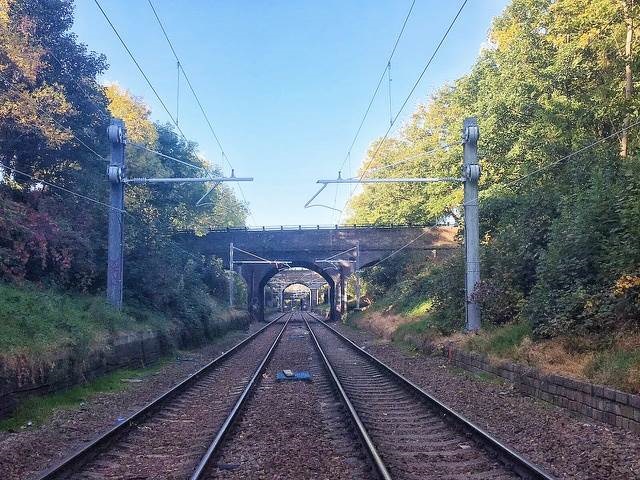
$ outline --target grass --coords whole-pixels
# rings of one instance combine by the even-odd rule
[[[480,335],[467,337],[464,348],[499,358],[525,363],[546,372],[587,380],[593,383],[607,385],[627,392],[640,393],[640,334],[632,332],[614,338],[608,337],[590,337],[577,335],[533,341],[531,327],[526,323],[516,323],[497,327],[487,326]]]
[[[19,354],[34,355],[66,349],[77,351],[87,350],[95,341],[116,331],[132,331],[149,328],[158,329],[167,328],[170,324],[169,320],[154,312],[146,311],[141,313],[140,309],[119,312],[109,306],[102,297],[64,294],[51,290],[37,288],[32,285],[17,286],[0,283],[0,350],[4,355]]]
[[[35,427],[47,419],[55,412],[62,409],[70,409],[90,400],[100,393],[114,393],[126,389],[130,384],[125,381],[131,379],[141,379],[156,372],[169,361],[169,357],[165,357],[150,367],[142,369],[121,369],[100,377],[85,384],[62,391],[43,396],[33,396],[22,402],[12,416],[0,421],[0,430],[9,431],[16,431],[27,425],[28,421]]]
[[[597,353],[589,363],[585,366],[585,376],[593,382],[603,384],[613,385],[623,390],[640,393],[640,347],[625,349],[627,348],[614,347],[614,348]]]
[[[513,358],[517,356],[517,353],[524,340],[531,337],[532,333],[531,326],[525,322],[521,322],[492,328],[488,326],[483,334],[470,337],[466,345],[468,349],[500,357],[506,357]]]

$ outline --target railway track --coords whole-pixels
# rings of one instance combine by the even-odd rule
[[[461,416],[454,412],[313,315],[307,313],[305,321],[325,362],[326,368],[330,370],[353,414],[368,436],[372,453],[377,462],[379,477],[387,479],[424,479],[428,478],[449,479],[504,479],[519,478],[548,480],[552,477],[505,446]]]
[[[363,350],[312,314],[301,312],[284,314],[110,431],[44,474],[38,479],[187,478],[194,480],[217,478],[288,478],[477,479],[552,479],[548,475],[436,400]],[[309,370],[313,382],[276,382],[275,374],[283,369]]]
[[[131,478],[144,479],[188,478],[209,445],[212,436],[220,427],[236,399],[252,381],[258,361],[271,351],[291,318],[292,314],[282,314],[272,322],[205,366],[197,372],[132,415],[127,419],[36,478],[40,480],[67,479],[111,479]]]

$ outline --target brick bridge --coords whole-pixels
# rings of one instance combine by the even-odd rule
[[[246,280],[248,288],[248,304],[257,318],[262,319],[264,315],[264,288],[268,281],[280,271],[293,267],[303,267],[319,273],[329,285],[329,297],[331,308],[331,318],[336,319],[346,310],[346,279],[359,268],[366,268],[382,260],[400,248],[407,252],[425,252],[425,257],[440,258],[441,252],[458,248],[455,236],[458,227],[443,226],[367,226],[299,227],[232,228],[213,230],[202,236],[186,233],[178,234],[176,238],[188,250],[221,258],[226,268],[230,268],[230,251],[233,244],[233,269]]]

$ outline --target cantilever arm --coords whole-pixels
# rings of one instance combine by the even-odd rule
[[[311,204],[311,203],[327,186],[327,184],[323,184],[319,190],[305,203],[304,208],[318,207],[322,207],[325,208],[339,212],[343,211],[342,210],[322,204]]]

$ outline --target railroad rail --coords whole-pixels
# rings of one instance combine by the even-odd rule
[[[310,312],[285,313],[101,436],[40,476],[38,480],[113,478],[129,477],[134,470],[138,478],[188,478],[198,480],[221,477],[238,478],[252,477],[253,462],[244,458],[248,448],[260,452],[270,448],[276,452],[283,446],[271,441],[269,434],[282,427],[269,415],[283,399],[295,407],[295,394],[325,395],[309,403],[323,404],[332,412],[331,437],[340,448],[325,439],[317,441],[331,452],[317,455],[330,459],[321,468],[336,478],[422,479],[427,478],[468,479],[553,479],[549,475],[440,402]],[[306,390],[287,389],[281,384],[276,387],[274,371],[297,355],[299,364],[314,372],[313,385]],[[301,420],[309,439],[322,435],[322,428],[308,418]],[[225,458],[242,458],[237,473],[226,471]],[[257,417],[266,427],[267,436],[251,434]],[[303,446],[289,445],[289,449],[298,450]],[[342,457],[352,459],[347,466]],[[280,475],[284,472],[274,471],[267,474]]]
[[[514,478],[552,480],[553,477],[518,454],[379,360],[313,314],[305,312],[305,322],[326,365],[359,425],[368,447],[375,452],[379,475],[383,478],[458,478],[462,479],[485,478],[497,479]]]
[[[208,439],[211,431],[205,432],[202,423],[215,422],[216,415],[207,415],[212,407],[208,402],[219,402],[213,407],[226,413],[228,400],[233,397],[238,386],[236,381],[227,382],[228,391],[223,395],[210,388],[216,377],[228,371],[245,373],[251,366],[251,360],[255,358],[256,353],[267,348],[270,352],[294,314],[284,313],[268,324],[210,362],[188,378],[166,392],[109,430],[35,478],[39,480],[48,480],[70,478],[121,478],[126,475],[117,472],[118,466],[122,464],[124,458],[137,463],[134,467],[140,470],[140,478],[144,478],[145,469],[159,470],[176,467],[176,457],[183,456],[184,452],[178,452],[166,443],[177,442],[170,429],[172,424],[194,424],[184,439],[192,452],[191,457],[199,455],[193,441],[204,434]],[[149,447],[154,440],[156,448],[164,453],[172,466],[162,465],[157,454]],[[276,335],[275,331],[281,323],[285,324]],[[160,441],[159,435],[165,435],[165,442]],[[110,459],[104,460],[105,454],[109,455]],[[196,459],[190,469],[198,463]],[[166,477],[173,476],[168,471]],[[128,463],[127,467],[132,468],[132,464]],[[187,454],[186,463],[190,460]]]

